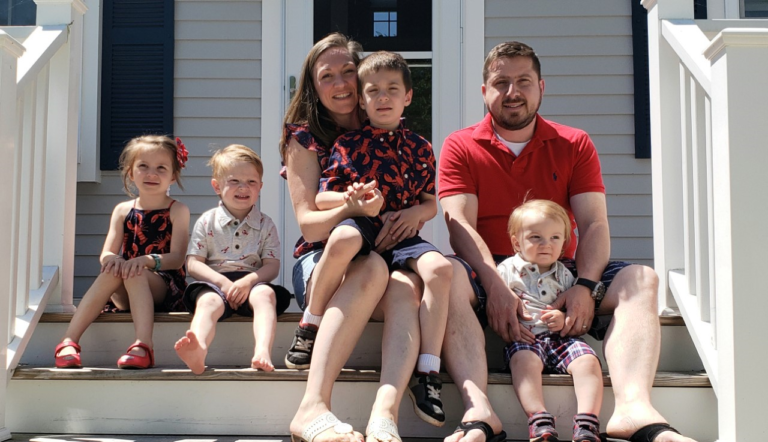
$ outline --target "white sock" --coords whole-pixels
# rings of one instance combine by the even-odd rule
[[[314,315],[310,313],[309,309],[304,311],[303,316],[299,324],[311,324],[319,328],[323,315]]]
[[[428,354],[420,354],[418,358],[417,365],[417,372],[423,373],[427,374],[431,372],[439,372],[440,366],[441,361],[439,357],[434,355]]]

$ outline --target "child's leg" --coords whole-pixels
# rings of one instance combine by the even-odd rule
[[[600,364],[596,356],[588,354],[577,358],[570,363],[567,368],[568,373],[572,375],[577,399],[577,409],[579,414],[584,413],[588,413],[598,415],[601,409],[603,394],[603,378]]]
[[[248,299],[254,314],[253,329],[255,343],[254,354],[251,364],[252,368],[267,371],[273,371],[274,367],[271,361],[271,349],[273,344],[276,328],[276,295],[274,290],[266,284],[262,284],[252,288]]]
[[[312,274],[307,292],[308,300],[306,311],[316,316],[322,316],[329,301],[340,285],[343,277],[349,264],[361,248],[363,239],[361,233],[354,227],[343,225],[335,228],[329,238],[321,257]]]
[[[110,273],[101,273],[96,279],[92,285],[85,294],[80,303],[66,331],[62,341],[71,341],[78,343],[82,335],[87,328],[98,316],[109,299],[115,291],[123,290],[123,278],[114,276]],[[60,351],[59,355],[75,354],[75,349],[71,347],[65,347]]]
[[[407,264],[424,280],[424,291],[419,312],[421,335],[421,339],[419,363],[423,367],[417,367],[417,371],[428,373],[432,371],[439,372],[440,357],[445,332],[448,310],[448,298],[453,272],[452,265],[444,256],[436,252],[427,252],[415,259],[408,259]],[[435,358],[425,358],[424,355],[431,355]],[[432,363],[425,362],[424,359],[431,359]]]
[[[526,350],[520,350],[513,354],[510,360],[510,366],[514,390],[520,402],[523,409],[529,417],[538,412],[546,410],[543,397],[542,377],[543,363],[537,354],[532,351]]]
[[[224,302],[218,294],[211,290],[204,289],[198,296],[195,307],[195,312],[189,329],[184,336],[175,343],[174,348],[178,355],[194,374],[201,374],[205,368],[205,359],[207,355],[207,350],[214,338],[216,323],[224,313],[225,309]]]
[[[124,280],[124,284],[129,297],[131,314],[133,320],[136,337],[136,343],[141,342],[153,349],[154,305],[160,303],[165,298],[168,288],[164,280],[158,275],[151,271],[145,269],[141,274]],[[134,348],[129,353],[141,356],[145,356],[145,350],[138,348]]]

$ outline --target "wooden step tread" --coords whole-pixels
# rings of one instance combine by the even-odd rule
[[[184,312],[178,313],[155,313],[154,318],[154,323],[166,323],[191,322],[192,315]],[[105,323],[131,323],[132,319],[130,313],[101,313],[94,322]],[[74,313],[43,313],[39,323],[69,323]],[[659,317],[661,326],[685,326],[682,316],[675,316],[663,315]],[[294,312],[285,312],[277,318],[277,322],[297,322],[302,318],[302,313]],[[253,318],[237,315],[233,316],[221,322],[251,322]]]
[[[157,367],[145,370],[124,370],[112,367],[85,367],[81,369],[59,369],[48,367],[21,366],[14,371],[12,380],[110,380],[133,381],[139,380],[152,381],[180,381],[203,380],[226,381],[252,380],[269,381],[306,381],[309,371],[279,368],[269,373],[239,366],[210,368],[200,375],[195,375],[188,369],[181,366],[173,367]],[[702,372],[657,372],[654,382],[654,387],[684,387],[707,388],[711,387],[708,377]],[[344,369],[337,380],[347,382],[378,382],[380,378],[380,371],[373,369]],[[568,375],[544,374],[542,384],[550,386],[573,386],[572,378]],[[489,373],[489,384],[511,384],[511,376],[507,373]],[[446,373],[441,373],[442,382],[452,383],[450,376]],[[610,376],[605,372],[603,377],[605,386],[611,386]]]

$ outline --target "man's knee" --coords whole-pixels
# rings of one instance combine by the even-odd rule
[[[617,296],[619,302],[640,302],[644,304],[651,304],[656,305],[658,298],[658,287],[659,281],[658,276],[652,268],[642,265],[631,265],[624,268],[618,272],[611,285],[609,291]]]
[[[477,295],[471,283],[466,269],[461,263],[454,259],[449,259],[452,266],[452,270],[453,276],[451,281],[450,298],[450,304],[455,307],[468,304],[473,308],[477,306],[478,302]]]

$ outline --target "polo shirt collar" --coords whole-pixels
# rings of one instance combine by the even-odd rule
[[[522,154],[529,152],[543,144],[544,141],[556,138],[558,136],[555,128],[537,112],[536,119],[535,128],[533,136],[521,153]],[[485,141],[496,147],[505,151],[513,155],[510,151],[495,135],[492,120],[492,116],[489,111],[485,116],[481,123],[477,125],[472,135],[473,139],[477,141]]]
[[[217,210],[215,216],[218,223],[222,227],[227,225],[232,222],[238,220],[227,210],[222,201],[219,201]],[[261,218],[259,209],[254,205],[249,213],[245,218],[243,222],[252,228],[258,230],[260,229],[260,220]]]
[[[539,274],[539,277],[544,277],[556,272],[559,265],[563,265],[559,261],[555,261],[549,271],[542,273],[541,272],[537,264],[530,263],[524,260],[519,252],[512,257],[512,265],[519,273],[523,271],[529,272],[534,271]]]

